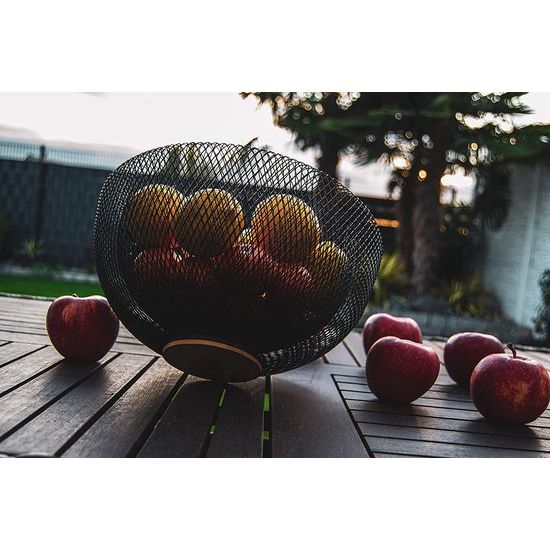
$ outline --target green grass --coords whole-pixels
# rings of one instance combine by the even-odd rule
[[[99,294],[103,296],[103,291],[100,285],[91,283],[54,280],[41,277],[31,276],[19,276],[0,274],[0,292],[27,295],[39,296],[55,298],[64,295],[69,295],[76,294],[80,297]]]

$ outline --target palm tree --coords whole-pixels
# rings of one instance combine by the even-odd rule
[[[521,125],[521,115],[531,112],[522,100],[523,92],[514,92],[482,94],[474,92],[454,93],[428,93],[387,93],[385,102],[380,102],[380,94],[375,94],[375,100],[369,97],[370,93],[362,93],[356,101],[352,118],[344,120],[323,119],[321,128],[325,131],[331,130],[350,141],[355,137],[350,148],[359,164],[365,164],[382,159],[393,166],[392,185],[401,189],[398,211],[400,220],[399,241],[400,250],[412,273],[412,282],[415,296],[429,295],[437,284],[437,268],[439,261],[441,179],[444,174],[460,171],[478,176],[480,185],[473,209],[489,221],[502,221],[506,206],[506,171],[501,168],[507,163],[543,157],[549,149],[550,126],[544,125]],[[496,209],[487,199],[495,194],[496,190],[500,199]]]
[[[341,120],[349,117],[353,110],[353,106],[359,94],[351,92],[251,92],[241,94],[242,97],[255,96],[259,104],[266,104],[270,106],[275,124],[290,131],[296,144],[303,150],[314,148],[318,149],[317,168],[333,177],[337,177],[338,164],[342,154],[351,143],[346,136],[342,136],[337,132],[323,129],[321,122],[326,118],[333,120]]]

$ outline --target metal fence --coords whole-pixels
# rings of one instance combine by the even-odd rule
[[[93,265],[93,224],[98,195],[104,180],[112,169],[132,155],[117,154],[46,146],[38,144],[12,141],[0,141],[0,251],[1,259],[38,259],[67,266],[84,267]]]
[[[131,152],[125,153],[119,153],[97,150],[86,150],[74,148],[67,148],[22,141],[8,140],[0,140],[0,159],[9,160],[32,161],[37,161],[44,160],[52,164],[58,164],[68,166],[74,166],[82,168],[113,169],[135,154]]]

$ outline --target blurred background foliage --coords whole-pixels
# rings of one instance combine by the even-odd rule
[[[384,253],[381,260],[379,272],[373,289],[372,303],[377,306],[386,307],[390,304],[390,298],[403,298],[406,294],[409,284],[406,274],[406,267],[405,263],[396,252],[392,253]]]
[[[476,276],[466,279],[456,279],[443,282],[441,289],[441,294],[448,302],[453,312],[459,315],[467,315],[492,319],[498,316],[500,312],[498,302],[495,297],[484,289],[481,279]]]

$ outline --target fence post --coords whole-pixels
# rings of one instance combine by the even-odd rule
[[[36,207],[35,230],[35,241],[38,245],[42,235],[42,234],[45,194],[45,183],[47,170],[46,157],[46,147],[42,145],[40,146],[39,165],[39,173],[37,185],[37,202]]]

